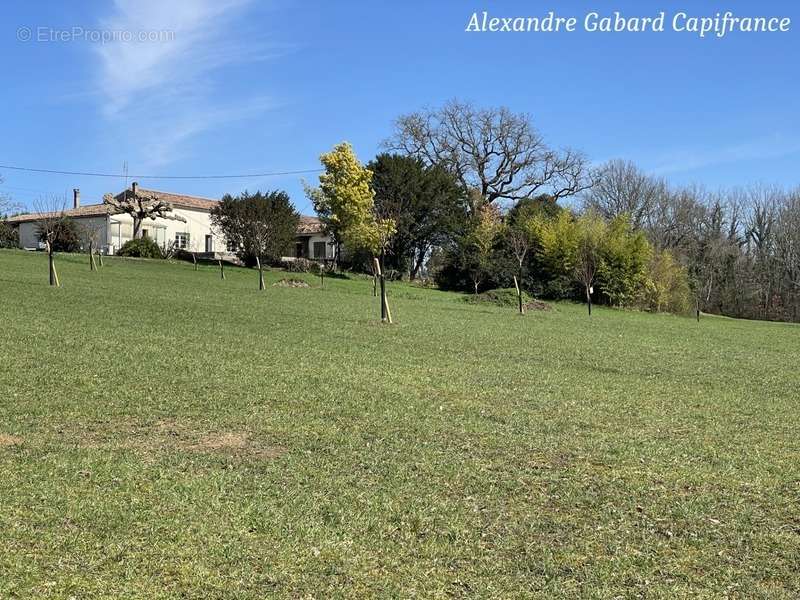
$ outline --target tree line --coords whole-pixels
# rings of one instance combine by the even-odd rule
[[[800,192],[767,185],[710,192],[700,186],[676,187],[629,162],[615,161],[594,168],[580,151],[549,147],[528,116],[500,108],[480,108],[454,100],[441,107],[400,116],[384,145],[387,151],[363,166],[370,174],[371,199],[369,205],[374,219],[393,224],[379,251],[384,270],[413,279],[424,273],[443,288],[474,292],[513,285],[546,299],[569,299],[656,311],[713,313],[737,317],[797,321],[800,317]],[[368,269],[372,248],[347,242],[335,210],[313,190],[308,194],[338,244],[349,246],[349,267]]]
[[[399,116],[381,154],[363,165],[347,142],[320,156],[324,170],[316,186],[306,184],[306,193],[333,240],[336,266],[372,273],[383,287],[386,279],[426,277],[442,288],[475,293],[496,288],[516,288],[522,306],[523,291],[545,299],[567,299],[607,305],[683,313],[702,311],[736,317],[800,321],[800,191],[762,184],[712,192],[700,186],[676,187],[629,162],[617,160],[595,168],[579,150],[554,148],[545,142],[529,115],[513,113],[505,108],[481,108],[454,100],[444,106]],[[291,249],[300,215],[283,190],[225,196],[211,214],[212,223],[246,264],[259,267],[259,286],[263,287],[262,264],[277,261]],[[137,198],[135,190],[115,208],[140,220],[148,218],[153,199]],[[78,235],[61,221],[48,228],[52,249],[75,245]],[[14,239],[10,230],[2,236],[10,246]],[[382,313],[390,312],[382,293]]]
[[[699,186],[673,187],[663,179],[650,176],[631,162],[613,161],[601,168],[596,183],[585,197],[584,207],[610,219],[626,214],[634,228],[644,232],[655,251],[670,254],[686,272],[697,307],[703,311],[735,317],[798,322],[800,318],[800,188],[790,189],[764,184],[711,191]]]

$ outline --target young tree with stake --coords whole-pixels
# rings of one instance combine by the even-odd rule
[[[518,297],[518,308],[520,314],[525,314],[523,301],[522,284],[526,259],[535,241],[538,222],[534,216],[527,214],[522,214],[512,223],[508,226],[507,235],[510,247],[517,262],[518,272],[515,281]]]
[[[593,213],[588,213],[578,219],[576,231],[577,235],[577,248],[575,266],[575,272],[576,280],[583,286],[585,294],[589,317],[592,313],[592,294],[596,276],[600,266],[603,241],[606,234],[607,225],[603,219]]]
[[[373,254],[374,271],[378,277],[381,289],[381,308],[382,320],[392,322],[386,295],[385,277],[383,259],[396,228],[394,219],[376,216],[371,172],[359,162],[350,143],[337,144],[331,152],[322,155],[320,159],[325,169],[319,178],[320,184],[318,188],[307,188],[306,190],[316,209],[338,233],[342,242],[351,250],[367,250]]]
[[[49,286],[61,287],[55,264],[54,255],[56,246],[59,236],[65,228],[64,202],[60,203],[60,207],[57,208],[57,202],[54,198],[49,201],[43,201],[37,202],[35,208],[37,216],[36,223],[36,227],[40,240],[44,242],[48,258]]]
[[[465,239],[463,260],[472,280],[474,295],[478,294],[480,285],[490,271],[494,245],[501,228],[499,211],[496,207],[488,204],[479,208],[473,224]]]

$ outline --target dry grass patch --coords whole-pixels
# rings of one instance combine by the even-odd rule
[[[170,419],[150,423],[130,422],[122,421],[97,423],[59,429],[59,434],[66,439],[71,437],[79,448],[133,450],[152,455],[162,452],[175,452],[217,454],[241,458],[265,459],[278,457],[285,451],[282,447],[267,444],[245,431],[201,430],[191,423]]]
[[[0,447],[9,446],[22,445],[23,439],[16,436],[0,433]]]

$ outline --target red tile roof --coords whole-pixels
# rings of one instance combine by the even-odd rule
[[[324,224],[317,217],[301,215],[297,230],[298,234],[313,234],[322,233],[324,230]]]
[[[171,203],[174,207],[194,209],[197,210],[210,211],[219,201],[203,197],[192,196],[142,188],[137,189],[141,193],[154,194],[161,200]],[[124,191],[117,194],[116,198],[121,199],[125,193]]]
[[[111,207],[104,204],[95,204],[82,206],[76,209],[66,209],[62,211],[56,211],[41,213],[30,213],[13,216],[5,220],[9,223],[20,223],[34,221],[44,218],[52,218],[61,215],[75,218],[99,216],[108,215],[111,211]]]

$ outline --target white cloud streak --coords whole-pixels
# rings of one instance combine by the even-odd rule
[[[168,38],[155,41],[117,41],[96,46],[97,71],[96,81],[101,101],[101,112],[110,124],[117,126],[119,137],[131,139],[139,156],[135,157],[138,168],[155,167],[173,162],[182,156],[187,142],[198,135],[235,120],[253,118],[274,106],[267,96],[238,97],[220,102],[213,82],[215,73],[228,66],[260,60],[268,56],[263,46],[238,29],[251,0],[115,0],[113,13],[99,21],[100,28],[115,31],[148,32],[170,32]]]
[[[679,152],[673,152],[654,161],[655,167],[649,170],[655,175],[665,175],[687,172],[705,168],[748,161],[757,161],[781,158],[800,152],[800,142],[775,133],[774,135],[734,144],[714,149],[686,149]]]

